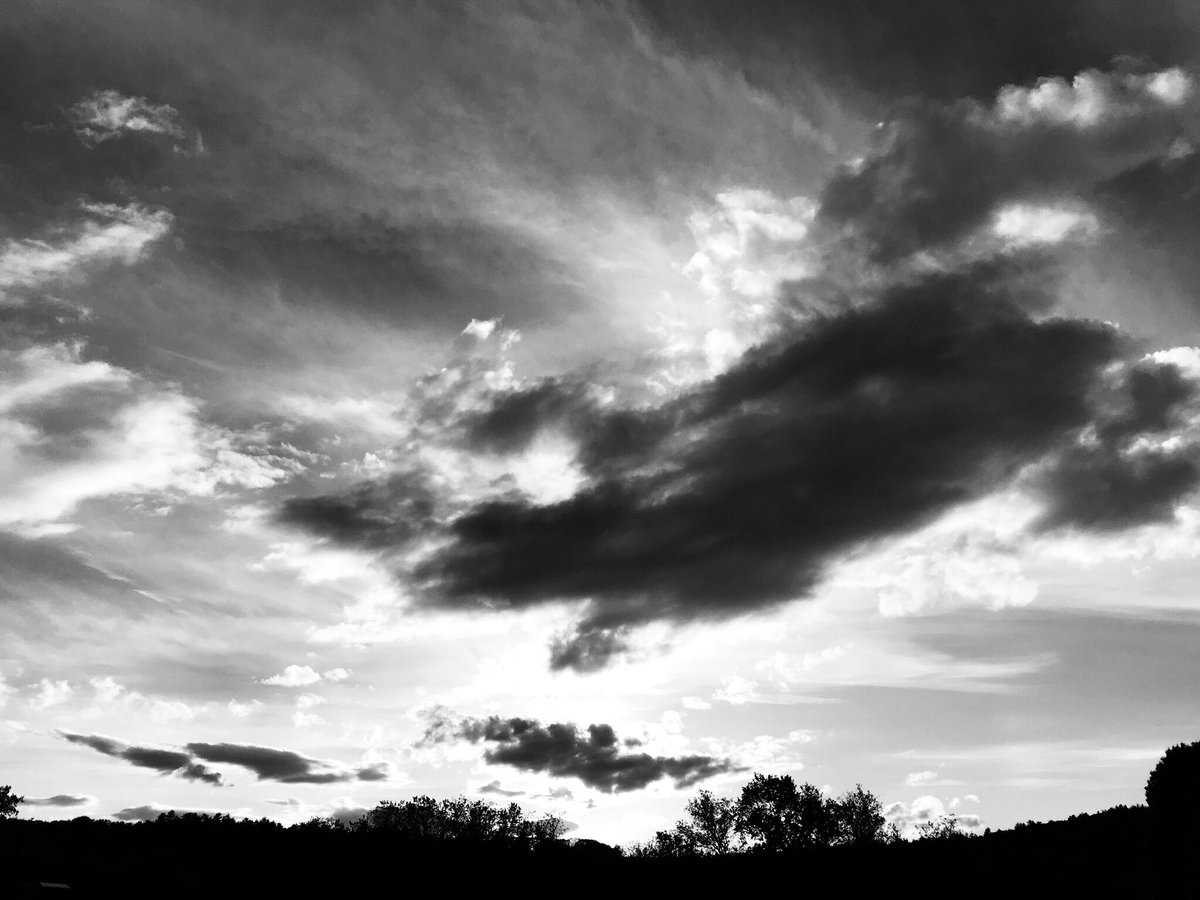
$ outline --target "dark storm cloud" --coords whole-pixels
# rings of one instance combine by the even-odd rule
[[[200,781],[217,786],[223,784],[221,775],[197,763],[191,754],[181,751],[131,745],[99,735],[86,735],[61,731],[62,736],[69,742],[89,747],[102,754],[124,760],[136,766],[152,769],[166,775],[173,774],[188,780]]]
[[[876,130],[871,150],[861,163],[848,167],[831,179],[822,192],[818,221],[862,241],[864,251],[873,258],[889,262],[923,249],[944,247],[982,225],[1001,202],[1086,193],[1119,173],[1166,155],[1173,142],[1188,133],[1186,105],[1182,99],[1156,92],[1152,74],[1135,69],[1107,73],[1086,71],[1070,82],[1004,88],[993,106],[963,100],[951,106],[918,99],[906,102]]]
[[[761,88],[786,96],[804,82],[796,76],[815,72],[829,83],[858,90],[875,109],[883,109],[899,98],[916,95],[950,101],[962,97],[989,99],[1002,85],[1026,83],[1043,76],[1070,76],[1083,69],[1108,66],[1114,57],[1128,53],[1143,56],[1162,66],[1189,62],[1198,47],[1196,20],[1187,8],[1169,0],[1149,0],[1138,5],[1136,16],[1105,0],[1057,0],[1051,3],[1012,3],[1005,0],[978,0],[968,4],[947,0],[897,4],[888,0],[855,0],[843,3],[796,3],[785,0],[718,0],[687,6],[665,0],[638,0],[637,5],[654,31],[692,54],[712,56],[737,70]]]
[[[752,350],[731,371],[656,413],[672,425],[625,459],[620,473],[604,476],[561,503],[540,506],[518,498],[485,502],[450,523],[451,542],[413,573],[426,587],[427,602],[454,605],[488,600],[522,606],[563,598],[591,600],[591,610],[578,635],[555,651],[560,664],[592,667],[621,645],[620,627],[652,619],[686,620],[734,615],[802,595],[813,587],[830,559],[866,541],[916,527],[949,507],[992,490],[1090,421],[1089,397],[1098,373],[1121,352],[1121,341],[1112,328],[1076,320],[1035,321],[996,292],[987,272],[967,272],[893,289],[876,304],[817,322],[798,337]]]
[[[290,498],[284,502],[278,516],[282,523],[301,527],[315,534],[341,543],[375,547],[394,545],[409,539],[430,526],[434,509],[434,496],[429,487],[419,475],[395,475],[382,484],[362,484],[347,494],[336,496],[324,495],[306,498]]]
[[[1095,531],[1113,531],[1151,522],[1171,520],[1180,500],[1200,487],[1200,453],[1196,446],[1183,442],[1151,447],[1138,439],[1163,436],[1182,424],[1186,404],[1197,396],[1196,383],[1186,380],[1176,366],[1142,362],[1131,369],[1116,395],[1115,407],[1098,417],[1094,434],[1049,460],[1036,481],[1047,507],[1038,524],[1044,529],[1068,526]]]
[[[599,474],[614,467],[661,441],[671,429],[672,420],[651,410],[609,409],[601,407],[585,382],[565,378],[547,379],[527,388],[494,397],[486,409],[466,415],[460,425],[464,432],[466,445],[476,451],[503,454],[523,450],[541,430],[557,426],[579,443],[579,463],[590,473]]]
[[[552,645],[552,667],[593,671],[627,648],[630,627],[652,620],[682,622],[735,616],[808,594],[832,562],[872,541],[919,527],[952,507],[1004,486],[1025,466],[1053,457],[1041,484],[1054,523],[1083,520],[1128,524],[1163,515],[1192,484],[1191,463],[1146,457],[1129,473],[1110,455],[1068,453],[1089,424],[1114,447],[1158,426],[1181,390],[1168,373],[1134,372],[1125,419],[1096,408],[1105,370],[1132,349],[1113,327],[1081,319],[1047,318],[1057,287],[1053,254],[974,241],[988,217],[1006,202],[1089,193],[1099,182],[1168,152],[1182,132],[1192,84],[1180,69],[1157,73],[1131,63],[1110,73],[1087,71],[1074,80],[1005,87],[993,104],[910,102],[893,115],[864,159],[833,176],[822,195],[816,223],[833,272],[866,273],[854,301],[783,327],[776,337],[750,350],[725,374],[657,407],[629,408],[600,403],[579,378],[548,379],[492,398],[484,408],[451,423],[468,449],[504,455],[526,448],[544,428],[572,436],[587,480],[572,497],[546,505],[513,494],[482,502],[427,532],[442,539],[436,550],[401,575],[419,589],[417,603],[433,607],[522,607],[560,600],[585,601],[584,619]],[[402,545],[412,529],[404,490],[366,485],[347,495],[305,500],[284,508],[283,519],[354,546]],[[872,267],[922,251],[951,249],[940,270]],[[1110,485],[1113,510],[1082,499]]]
[[[27,806],[48,807],[69,808],[89,805],[94,802],[95,798],[88,795],[76,794],[60,794],[42,798],[31,797],[23,800],[21,804]]]
[[[613,659],[629,649],[629,629],[580,625],[569,633],[557,636],[550,644],[550,668],[555,671],[568,669],[583,672],[597,671],[603,668]]]
[[[1163,371],[1139,370],[1130,381],[1130,403],[1097,419],[1095,400],[1105,369],[1130,349],[1114,328],[1089,321],[1031,317],[1028,291],[1016,289],[1010,267],[990,264],[923,278],[887,290],[874,303],[826,317],[753,350],[724,375],[660,407],[636,411],[639,427],[614,444],[606,421],[615,414],[599,408],[572,382],[536,384],[531,397],[505,396],[488,412],[472,418],[466,432],[477,445],[511,451],[523,447],[542,426],[569,422],[585,458],[599,447],[618,447],[573,497],[551,505],[511,496],[478,504],[447,523],[440,548],[403,576],[422,588],[418,603],[433,607],[500,605],[519,608],[559,600],[585,600],[585,618],[552,645],[552,667],[595,671],[626,649],[631,627],[653,620],[680,622],[733,617],[805,595],[816,585],[831,562],[870,541],[919,527],[953,506],[1005,486],[1022,467],[1069,447],[1088,424],[1129,439],[1164,420],[1179,388]],[[342,525],[290,516],[317,533],[378,549],[402,516],[403,500],[366,485],[353,494],[319,502],[353,514],[326,517]],[[1170,504],[1183,485],[1178,476],[1166,480],[1159,502]],[[1050,499],[1067,493],[1048,477],[1044,489]]]
[[[187,744],[187,749],[196,757],[209,763],[238,765],[253,771],[258,779],[287,783],[323,784],[354,781],[377,781],[387,779],[386,767],[382,764],[353,769],[331,764],[290,751],[251,745],[228,743],[196,743]]]
[[[517,718],[503,719],[499,717],[454,719],[440,713],[435,715],[424,735],[423,744],[460,740],[485,746],[484,759],[488,762],[552,776],[577,778],[587,786],[610,793],[639,790],[664,777],[673,779],[677,787],[687,787],[712,776],[735,770],[731,762],[707,756],[663,757],[623,752],[612,727],[606,724],[592,724],[583,732],[573,723],[553,723],[544,726],[536,720]]]

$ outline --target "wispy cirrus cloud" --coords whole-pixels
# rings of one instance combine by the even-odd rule
[[[131,265],[139,260],[151,244],[168,234],[175,219],[170,212],[133,203],[125,205],[92,202],[80,205],[85,217],[71,224],[61,226],[40,238],[7,239],[0,248],[0,304],[20,304],[20,289],[36,289],[55,282],[74,278],[97,267],[116,262]]]

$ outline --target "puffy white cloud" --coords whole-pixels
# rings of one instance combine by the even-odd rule
[[[923,770],[925,771],[911,773],[906,776],[905,781],[906,785],[912,787],[920,786],[935,781],[938,777],[938,773],[933,770]]]
[[[983,830],[983,820],[978,814],[958,814],[953,811],[955,805],[952,801],[949,805],[939,797],[931,795],[918,796],[909,804],[899,801],[889,804],[884,810],[884,815],[889,824],[895,824],[900,828],[902,837],[910,840],[921,836],[921,826],[928,826],[940,821],[952,820],[957,831],[965,833],[977,833]]]
[[[70,699],[73,694],[74,690],[67,680],[53,681],[46,679],[42,679],[38,686],[38,693],[29,703],[30,707],[41,710],[60,705]]]
[[[471,319],[467,326],[463,329],[462,334],[484,341],[490,338],[499,323],[499,319],[483,320]]]
[[[757,683],[741,676],[728,676],[721,679],[722,686],[713,692],[713,699],[736,705],[757,701],[760,697]]]
[[[316,683],[321,680],[321,675],[309,666],[289,665],[281,673],[262,679],[261,683],[279,686],[290,687],[304,686]]]
[[[125,132],[136,132],[165,135],[180,139],[184,132],[178,111],[168,104],[156,104],[143,97],[125,96],[114,90],[96,90],[79,101],[67,111],[67,116],[81,140],[88,144],[97,144],[118,137]]]
[[[94,718],[104,716],[128,716],[147,717],[153,722],[161,724],[194,720],[206,707],[194,707],[179,699],[147,695],[125,687],[110,676],[90,678],[89,683],[93,691],[92,703],[81,715],[86,718]]]
[[[1086,210],[1064,205],[1059,206],[1029,203],[1014,203],[1002,207],[996,212],[992,227],[993,233],[1013,248],[1021,248],[1041,244],[1056,244],[1068,239],[1090,238],[1099,231],[1099,222],[1094,214]]]
[[[998,95],[995,112],[999,121],[1019,123],[1026,126],[1039,123],[1071,126],[1083,130],[1142,113],[1149,107],[1179,107],[1190,97],[1194,87],[1191,77],[1180,68],[1172,68],[1152,73],[1105,73],[1089,70],[1079,73],[1069,83],[1062,77],[1043,78],[1033,87],[1007,86]]]
[[[261,701],[253,701],[249,703],[241,703],[234,700],[230,700],[227,706],[229,713],[236,718],[246,718],[262,707]]]

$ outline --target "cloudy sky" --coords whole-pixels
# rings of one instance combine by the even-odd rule
[[[171,0],[14,1],[0,11],[0,777],[28,798],[25,816],[144,818],[169,807],[298,821],[421,794],[480,797],[563,815],[580,835],[623,844],[671,824],[700,786],[730,796],[755,772],[788,773],[838,794],[862,781],[903,825],[949,810],[992,828],[1139,801],[1147,773],[1164,748],[1200,732],[1195,576],[1200,538],[1200,19],[1194,4],[1023,3],[539,2],[261,3]]]

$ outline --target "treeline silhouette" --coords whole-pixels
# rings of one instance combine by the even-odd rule
[[[687,819],[680,820],[674,828],[657,832],[649,842],[630,844],[625,853],[634,858],[683,858],[707,855],[722,856],[737,853],[767,853],[790,852],[848,845],[862,847],[901,840],[900,827],[886,821],[881,800],[860,785],[836,798],[826,797],[819,788],[807,783],[797,786],[792,777],[755,774],[737,799],[719,798],[704,790],[686,804]],[[964,835],[950,818],[930,825],[923,837]]]
[[[152,821],[130,823],[81,817],[67,821],[20,820],[10,788],[0,788],[0,894],[9,897],[22,883],[55,882],[71,884],[73,896],[256,896],[327,897],[367,892],[390,896],[408,893],[486,891],[489,897],[568,892],[574,896],[607,896],[620,892],[709,895],[775,889],[778,884],[803,892],[831,891],[842,897],[934,891],[980,897],[1193,897],[1200,880],[1200,742],[1170,748],[1155,767],[1146,786],[1147,806],[1119,806],[1098,813],[970,835],[951,816],[928,821],[907,836],[885,818],[880,800],[860,785],[834,798],[786,776],[755,774],[734,799],[701,791],[686,804],[684,817],[675,826],[621,849],[567,835],[568,824],[555,815],[527,816],[515,802],[504,806],[463,798],[383,802],[359,817],[324,816],[286,827],[269,819],[239,820],[224,814],[165,812]]]

